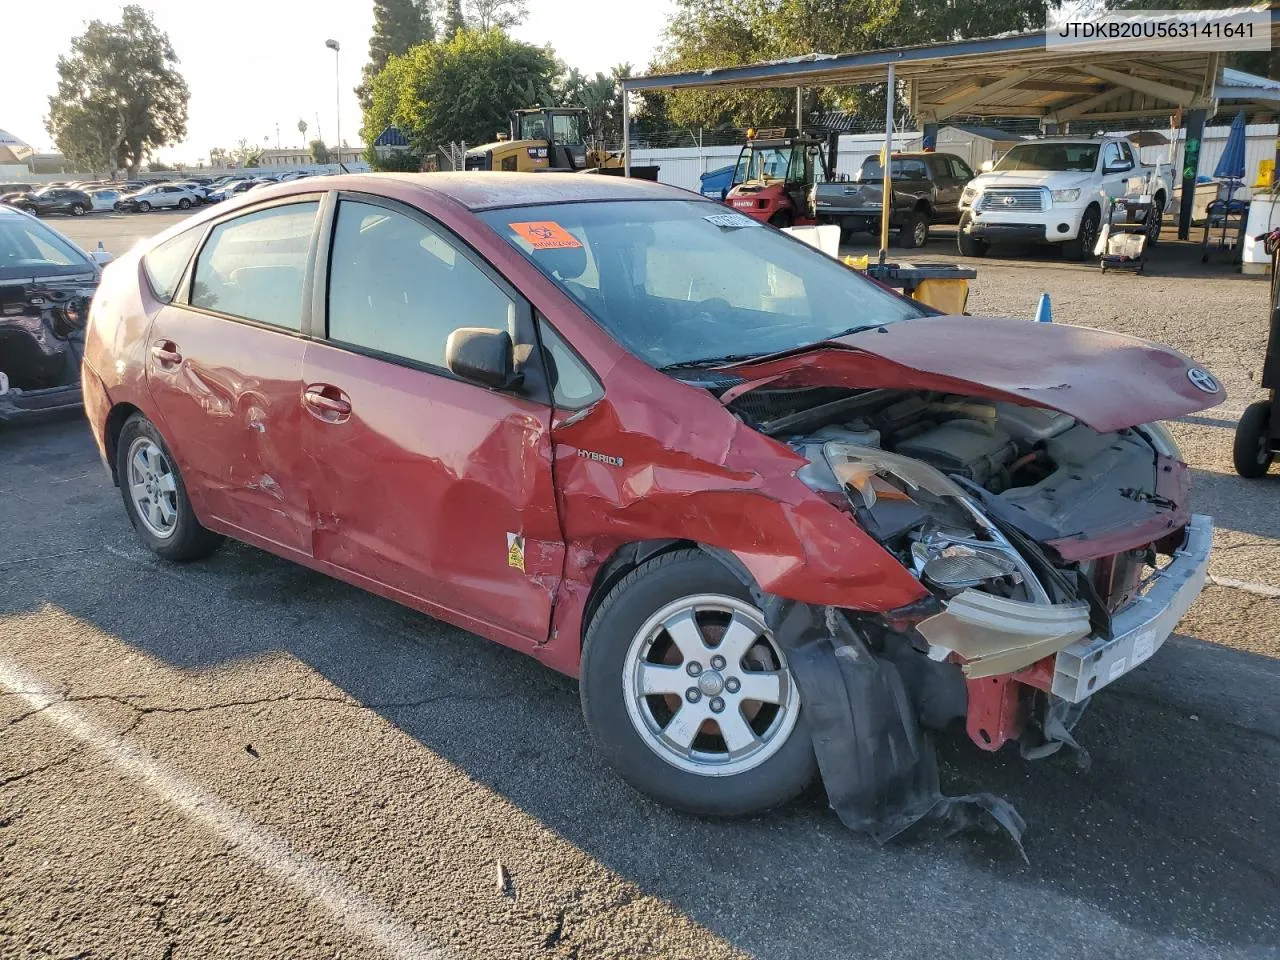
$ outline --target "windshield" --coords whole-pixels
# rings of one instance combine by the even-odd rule
[[[0,216],[0,282],[39,277],[82,274],[93,271],[88,257],[67,241],[37,221],[25,216]]]
[[[734,177],[735,184],[751,181],[781,180],[786,177],[791,156],[790,148],[773,147],[771,148],[746,149],[740,154]]]
[[[759,356],[808,345],[857,329],[923,316],[923,309],[879,287],[832,258],[780,232],[705,200],[587,202],[485,211],[478,215],[550,278],[629,351],[656,368]]]
[[[999,171],[1047,171],[1092,172],[1096,165],[1100,145],[1096,143],[1076,143],[1040,142],[1023,144],[1014,147],[995,164],[993,169]]]

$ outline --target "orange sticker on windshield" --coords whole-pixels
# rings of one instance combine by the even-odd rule
[[[582,243],[555,221],[540,221],[538,222],[528,222],[510,223],[509,226],[522,238],[530,243],[534,249],[580,248]]]

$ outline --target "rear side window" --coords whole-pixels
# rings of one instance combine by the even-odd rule
[[[203,229],[193,229],[184,232],[156,246],[142,257],[143,268],[156,299],[166,302],[171,301],[192,254],[202,234]]]
[[[903,159],[901,162],[901,175],[904,179],[911,180],[929,180],[928,170],[924,161],[920,159]],[[894,170],[894,176],[899,175]]]
[[[461,327],[495,328],[515,333],[515,305],[509,296],[441,235],[423,223],[380,206],[353,201],[340,202],[332,247],[328,299],[328,338],[444,369],[448,334]]]
[[[222,223],[215,227],[197,258],[190,301],[193,306],[296,331],[301,329],[303,291],[311,239],[318,206],[316,201],[269,208]]]

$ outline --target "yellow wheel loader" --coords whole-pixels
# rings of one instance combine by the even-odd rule
[[[588,119],[586,110],[579,108],[535,108],[510,111],[510,135],[499,134],[497,140],[468,149],[463,160],[465,170],[534,171],[576,171],[621,176],[624,172],[623,158],[600,147],[588,145]],[[632,166],[631,177],[657,180],[658,166]]]

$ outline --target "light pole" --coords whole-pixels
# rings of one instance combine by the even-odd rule
[[[337,40],[329,39],[324,42],[326,47],[335,52],[335,109],[337,157],[338,163],[341,168],[340,104],[341,96],[341,88],[339,68],[339,56],[340,46]]]

